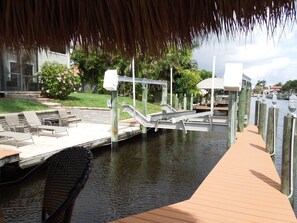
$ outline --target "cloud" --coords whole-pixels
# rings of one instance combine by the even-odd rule
[[[199,69],[212,70],[212,66],[213,56],[216,56],[216,75],[222,77],[223,77],[225,64],[232,62],[243,63],[245,74],[252,78],[252,83],[256,84],[258,80],[265,80],[268,85],[273,85],[280,82],[285,83],[289,80],[297,79],[297,29],[295,26],[294,28],[287,26],[284,30],[278,29],[273,37],[274,38],[269,38],[266,31],[261,31],[259,30],[247,37],[243,36],[240,36],[231,41],[224,39],[220,43],[214,39],[203,45],[197,50],[194,51],[194,59],[196,59],[198,63]]]

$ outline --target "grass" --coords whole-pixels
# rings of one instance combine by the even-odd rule
[[[0,101],[0,113],[12,113],[32,110],[36,111],[37,110],[43,110],[50,109],[49,107],[45,106],[34,100],[28,99],[21,99],[5,98],[1,98]]]
[[[64,106],[75,107],[86,107],[103,108],[107,108],[107,101],[112,97],[109,95],[96,94],[86,93],[73,93],[65,100],[54,100],[54,102],[60,103]],[[34,100],[28,99],[20,99],[0,98],[0,113],[10,113],[26,111],[31,110],[42,110],[51,109],[51,108],[43,105]],[[125,102],[127,104],[133,105],[133,100],[128,97],[118,97],[118,104],[121,111],[120,118],[123,119],[132,118],[128,113],[122,111],[121,106],[122,102]],[[147,107],[148,109],[148,114],[156,113],[157,112],[161,112],[161,106],[159,105],[148,103]],[[137,100],[136,103],[136,107],[138,111],[142,112],[142,102]]]
[[[55,102],[60,103],[64,106],[83,107],[107,108],[107,101],[111,99],[110,95],[95,94],[87,93],[73,93],[65,100],[55,100]],[[118,104],[121,112],[120,117],[122,119],[132,118],[131,117],[128,113],[122,111],[121,106],[121,105],[124,101],[126,104],[133,105],[133,99],[132,99],[128,97],[118,97]],[[149,114],[155,113],[157,112],[161,112],[161,106],[156,104],[148,103],[147,107],[148,113]],[[136,101],[136,109],[141,112],[142,112],[142,102],[137,100]]]

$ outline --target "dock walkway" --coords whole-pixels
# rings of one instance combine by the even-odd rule
[[[172,223],[177,222],[255,222],[263,223],[284,222],[297,222],[294,212],[286,196],[280,192],[280,178],[271,159],[269,154],[265,151],[265,143],[258,133],[256,126],[248,126],[243,133],[237,133],[237,141],[226,153],[214,168],[189,200],[156,209],[114,221],[115,222],[168,222]]]

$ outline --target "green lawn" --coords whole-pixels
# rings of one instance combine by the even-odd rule
[[[64,106],[79,107],[90,107],[103,108],[107,108],[107,100],[111,98],[111,95],[106,95],[86,93],[73,93],[65,100],[54,100],[54,102],[60,103]],[[0,113],[7,113],[20,112],[30,110],[42,110],[51,109],[51,108],[43,105],[34,100],[28,99],[20,99],[0,98]],[[157,112],[161,112],[161,106],[159,105],[148,103],[148,114],[156,113]],[[133,105],[133,99],[126,97],[118,97],[119,108],[121,108],[122,101],[128,104]],[[120,119],[130,118],[131,116],[127,113],[121,111]],[[136,101],[136,107],[138,111],[142,111],[142,101]]]
[[[43,110],[50,109],[50,108],[39,103],[35,100],[27,99],[21,99],[5,98],[1,98],[0,101],[0,113],[10,113],[26,111],[33,110]]]

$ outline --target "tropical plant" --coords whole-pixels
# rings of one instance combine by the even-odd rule
[[[64,65],[57,62],[45,62],[42,66],[41,70],[39,73],[40,77],[41,89],[41,94],[46,97],[60,99],[64,99],[72,92],[79,89],[81,81],[79,74],[79,70],[77,66],[73,66],[72,68],[68,68]]]

